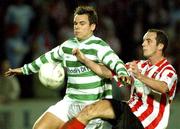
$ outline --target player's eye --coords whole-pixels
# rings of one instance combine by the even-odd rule
[[[77,25],[77,22],[73,22],[74,25]]]
[[[85,25],[87,23],[83,21],[84,22],[80,22],[80,25]]]

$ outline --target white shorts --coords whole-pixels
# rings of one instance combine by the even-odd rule
[[[67,97],[63,97],[65,98],[63,99],[55,104],[55,105],[50,106],[46,112],[49,112],[53,114],[65,122],[66,122],[78,114],[86,105],[90,104],[91,103],[86,104],[72,101],[73,100]],[[111,125],[107,122],[100,119],[93,119],[95,120],[91,120],[88,124],[85,129],[111,129]]]

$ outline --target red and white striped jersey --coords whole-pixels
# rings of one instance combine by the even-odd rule
[[[130,99],[128,103],[133,113],[138,117],[145,129],[164,129],[167,127],[169,118],[170,110],[170,103],[173,99],[175,94],[177,79],[177,75],[174,68],[173,67],[166,59],[163,59],[155,65],[151,65],[149,61],[147,60],[143,60],[137,61],[138,68],[140,69],[142,74],[147,76],[148,77],[153,78],[157,80],[163,81],[168,84],[169,92],[166,94],[155,91],[147,86],[136,79],[134,83],[134,86],[132,86],[133,91],[131,95]],[[127,65],[128,67],[128,62]]]

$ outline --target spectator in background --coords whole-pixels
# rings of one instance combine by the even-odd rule
[[[54,38],[53,37],[49,31],[46,24],[43,21],[42,23],[43,18],[40,22],[36,22],[35,25],[32,26],[33,29],[31,34],[29,35],[28,40],[27,42],[29,43],[31,54],[32,58],[35,59],[40,55],[50,50],[54,47],[54,44],[52,43]]]
[[[28,5],[24,3],[24,0],[14,0],[14,3],[7,7],[7,12],[5,16],[5,24],[17,24],[19,27],[19,34],[23,39],[27,37],[28,32],[29,28],[29,25],[34,16],[34,12],[31,6]]]
[[[51,33],[55,36],[57,36],[59,29],[63,30],[64,26],[64,24],[67,24],[68,22],[69,26],[71,22],[69,18],[71,14],[69,14],[68,9],[65,4],[65,1],[59,0],[51,0],[53,1],[49,2],[48,6],[48,10],[46,10],[48,14],[48,19],[49,29]]]
[[[6,32],[5,47],[5,51],[10,64],[10,67],[17,67],[21,66],[23,60],[28,51],[29,48],[28,47],[24,42],[24,41],[20,35],[19,34],[20,29],[18,25],[13,23],[12,24],[8,24],[6,28]]]
[[[115,31],[115,27],[113,22],[111,18],[107,16],[103,17],[101,19],[102,24],[101,22],[102,26],[100,27],[102,27],[101,32],[102,30],[102,37],[104,37],[104,39],[111,47],[116,53],[119,57],[120,56],[122,51],[121,45],[121,41],[119,39],[116,35]]]

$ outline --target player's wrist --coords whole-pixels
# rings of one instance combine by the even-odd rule
[[[143,76],[142,75],[141,73],[137,73],[139,74],[135,77],[139,80],[141,80]]]
[[[20,74],[26,75],[26,73],[24,67],[21,67],[19,71],[20,71]]]

